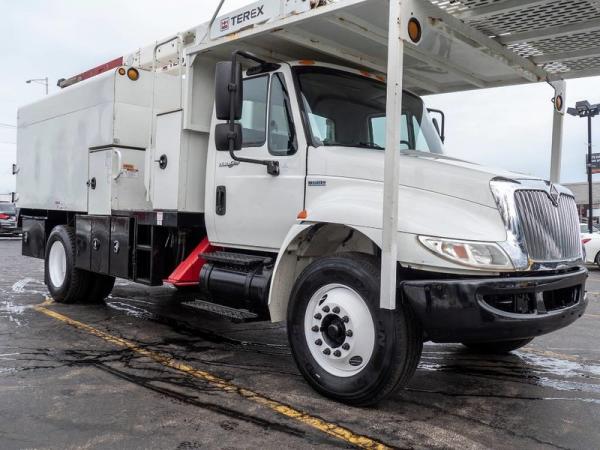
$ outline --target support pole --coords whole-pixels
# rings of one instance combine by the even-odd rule
[[[402,110],[403,43],[401,32],[401,6],[402,0],[389,0],[389,23],[387,69],[386,126],[386,139],[384,165],[383,211],[382,232],[381,290],[380,308],[393,310],[396,306],[396,284],[397,250],[399,174],[400,153],[399,149],[400,137],[400,126]]]
[[[562,151],[563,130],[564,114],[564,106],[566,103],[566,84],[564,80],[550,82],[555,91],[554,100],[555,98],[555,106],[553,109],[553,122],[552,139],[551,156],[550,181],[554,183],[560,183]],[[561,100],[561,109],[556,108],[556,99],[560,96]]]
[[[588,142],[587,165],[587,170],[588,192],[588,230],[590,234],[593,233],[593,215],[592,184],[592,116],[588,115],[587,119],[588,125]]]

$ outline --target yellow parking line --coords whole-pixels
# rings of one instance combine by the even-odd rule
[[[46,308],[51,302],[47,301],[35,307],[37,311],[104,340],[118,346],[127,348],[140,355],[151,359],[165,366],[182,372],[207,382],[213,386],[229,393],[235,393],[247,399],[270,409],[282,415],[293,419],[320,431],[335,437],[355,446],[367,449],[389,449],[387,445],[365,436],[359,435],[346,428],[311,415],[289,406],[263,396],[251,390],[236,385],[215,375],[180,362],[166,354],[152,351],[138,346],[130,341],[110,334]]]

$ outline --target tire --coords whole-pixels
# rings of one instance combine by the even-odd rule
[[[596,256],[594,261],[596,265],[600,268],[600,251]]]
[[[75,267],[75,234],[73,228],[65,225],[59,225],[52,230],[47,241],[45,253],[45,281],[51,296],[56,302],[63,303],[71,303],[84,302],[90,289],[90,273]]]
[[[534,338],[526,338],[524,339],[506,341],[487,342],[475,343],[463,343],[463,345],[474,352],[484,354],[507,354],[526,345],[531,342]]]
[[[377,258],[362,254],[343,254],[318,259],[305,268],[293,287],[287,313],[288,336],[293,356],[300,371],[309,384],[318,392],[325,396],[350,405],[363,406],[375,404],[401,386],[405,385],[415,372],[422,350],[422,330],[420,324],[408,306],[399,303],[395,311],[379,309],[380,274]]]
[[[92,279],[91,282],[91,287],[87,297],[85,300],[86,303],[93,304],[103,303],[104,301],[112,291],[115,283],[115,277],[110,276],[101,274],[90,273]]]

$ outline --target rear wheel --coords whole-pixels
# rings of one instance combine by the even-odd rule
[[[395,311],[379,309],[380,278],[378,261],[372,256],[359,254],[345,254],[320,259],[309,265],[302,273],[296,282],[292,292],[288,309],[288,335],[293,355],[300,371],[311,386],[325,396],[353,405],[366,405],[376,403],[399,387],[405,385],[413,374],[419,361],[422,347],[422,333],[420,325],[407,305],[398,304]]]
[[[50,234],[46,245],[45,258],[45,281],[51,296],[56,301],[62,303],[73,303],[85,301],[89,289],[90,279],[90,273],[75,267],[75,234],[73,228],[65,225],[59,225],[54,228]]]
[[[463,343],[464,346],[477,353],[490,354],[507,354],[526,345],[531,342],[534,338],[525,338],[527,339],[522,339],[506,341],[485,342],[477,343]]]

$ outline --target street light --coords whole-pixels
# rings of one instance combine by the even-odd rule
[[[32,79],[26,80],[26,83],[29,84],[34,83],[43,84],[45,87],[45,94],[48,95],[48,77],[44,77],[46,78]]]
[[[591,105],[587,100],[576,102],[575,108],[567,108],[567,114],[578,117],[587,117],[588,121],[588,142],[587,165],[586,163],[588,182],[588,227],[589,233],[593,233],[593,228],[592,223],[593,219],[592,202],[592,124],[591,119],[600,113],[600,104]]]

